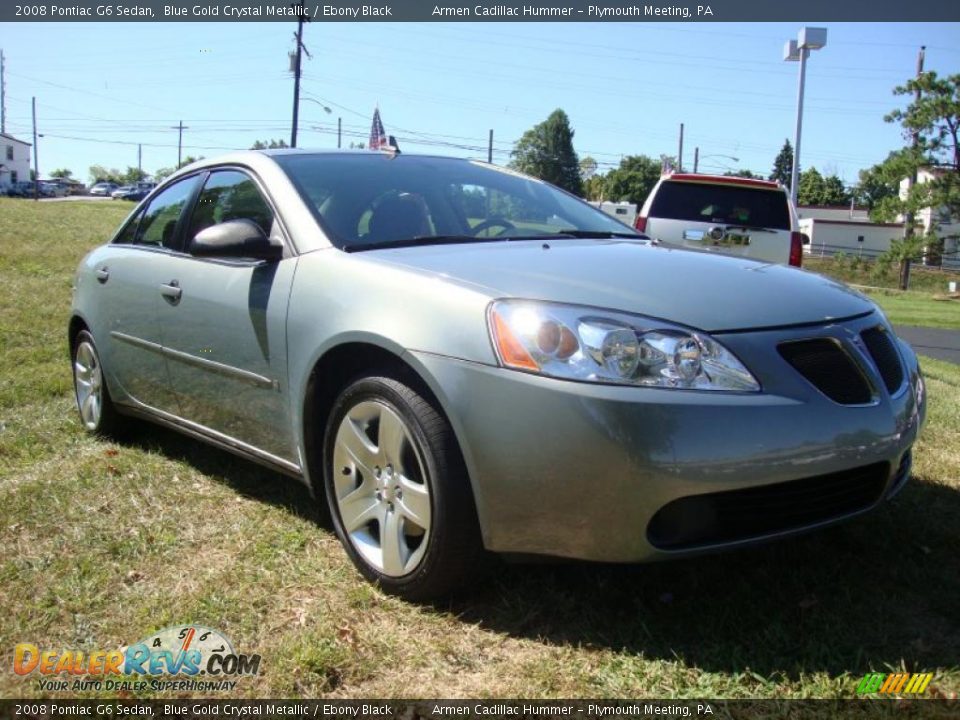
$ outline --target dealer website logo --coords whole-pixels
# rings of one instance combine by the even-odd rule
[[[867,673],[860,682],[855,693],[859,695],[874,693],[892,695],[896,694],[909,695],[916,695],[925,692],[932,679],[932,673]]]
[[[198,625],[168,627],[134,644],[115,650],[98,650],[42,649],[33,643],[18,643],[14,649],[13,671],[20,676],[38,675],[41,691],[120,690],[134,691],[151,690],[232,690],[237,684],[236,677],[257,675],[260,669],[261,655],[236,653],[229,639],[218,631]]]

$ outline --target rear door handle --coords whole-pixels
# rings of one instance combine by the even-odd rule
[[[165,298],[173,304],[177,304],[181,297],[182,291],[177,280],[171,280],[169,283],[160,285],[160,292]]]
[[[95,276],[98,282],[102,284],[106,283],[109,278],[109,272],[108,267],[104,266],[95,270]]]

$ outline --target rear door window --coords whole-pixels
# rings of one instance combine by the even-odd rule
[[[652,217],[750,227],[759,227],[780,230],[790,230],[790,217],[785,193],[781,190],[739,187],[732,185],[667,181],[662,183],[649,210]]]

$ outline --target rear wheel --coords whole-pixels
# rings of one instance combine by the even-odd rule
[[[400,381],[385,377],[368,377],[357,380],[344,390],[335,403],[327,425],[324,447],[325,489],[336,532],[352,561],[364,576],[387,591],[415,601],[446,594],[464,584],[476,570],[483,553],[469,481],[456,441],[448,422],[427,399]]]
[[[72,354],[73,375],[76,401],[82,424],[87,431],[103,436],[114,437],[118,435],[120,430],[120,419],[112,402],[104,377],[102,365],[93,337],[88,331],[84,330],[79,333],[74,344]]]

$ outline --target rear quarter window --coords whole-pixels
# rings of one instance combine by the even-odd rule
[[[666,181],[662,183],[651,206],[650,217],[751,227],[760,227],[778,230],[790,230],[791,226],[786,194],[781,190],[743,187],[703,183]]]

